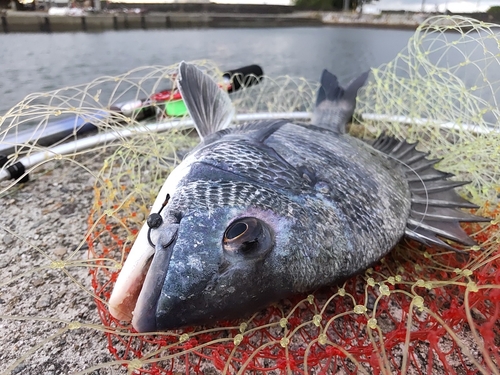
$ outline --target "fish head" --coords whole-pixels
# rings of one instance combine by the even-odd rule
[[[246,316],[257,308],[265,306],[291,291],[288,275],[284,270],[289,247],[287,234],[294,220],[274,210],[270,204],[272,191],[261,192],[259,188],[248,184],[225,181],[197,181],[183,183],[174,193],[161,211],[160,218],[151,228],[146,225],[147,238],[136,240],[131,253],[132,268],[128,267],[127,261],[110,300],[113,316],[132,317],[132,325],[139,332],[160,331],[190,325],[205,324],[223,319],[232,319]],[[142,263],[133,261],[141,253],[145,259]],[[260,203],[254,199],[259,195],[262,199]],[[128,280],[122,283],[122,277]]]

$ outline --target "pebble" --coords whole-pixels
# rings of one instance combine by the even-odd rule
[[[43,374],[44,375],[52,375],[56,374],[56,369],[55,365],[51,364]]]
[[[46,308],[50,306],[51,298],[51,296],[49,295],[42,295],[38,300],[36,304],[36,308],[40,309],[42,308]]]
[[[10,245],[14,242],[14,238],[11,235],[7,234],[3,236],[3,243],[6,245]]]
[[[43,217],[39,220],[38,220],[34,226],[37,227],[42,227],[46,222],[50,221],[50,217],[46,216]]]
[[[53,252],[56,256],[60,257],[64,256],[67,252],[67,248],[59,246],[60,247],[56,247]]]
[[[10,259],[5,256],[5,257],[0,258],[0,269],[3,268],[4,268],[10,264]]]
[[[17,366],[11,371],[11,375],[15,375],[20,373],[28,366],[25,364],[21,364]]]
[[[73,214],[76,210],[77,209],[77,205],[73,203],[71,203],[64,205],[58,212],[59,214],[65,216]]]
[[[36,287],[43,285],[46,282],[41,278],[36,278],[32,280],[32,284]]]

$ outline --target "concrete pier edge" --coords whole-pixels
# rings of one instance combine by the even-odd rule
[[[416,29],[430,14],[416,13],[360,14],[353,12],[332,12],[304,11],[288,10],[278,9],[279,13],[264,13],[261,8],[255,8],[259,13],[245,13],[231,12],[219,13],[211,11],[201,12],[187,11],[174,11],[166,12],[152,11],[145,13],[140,13],[111,11],[73,16],[50,15],[46,12],[10,11],[0,13],[1,23],[0,33],[31,32],[100,32],[108,30],[149,29],[213,28],[258,28],[281,27],[333,26],[407,29]]]

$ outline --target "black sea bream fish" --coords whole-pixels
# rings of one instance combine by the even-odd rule
[[[447,181],[450,175],[433,169],[436,160],[429,160],[411,144],[383,136],[371,145],[345,134],[345,127],[353,112],[357,92],[367,79],[367,73],[352,82],[345,90],[338,86],[336,77],[324,70],[312,125],[293,123],[287,120],[264,120],[228,129],[233,111],[229,97],[206,75],[193,65],[181,63],[178,76],[181,93],[202,141],[170,175],[161,190],[146,224],[141,230],[115,285],[109,304],[112,315],[121,320],[132,320],[133,327],[140,332],[172,329],[188,325],[207,324],[218,320],[244,317],[280,299],[336,282],[364,270],[389,252],[405,235],[423,243],[451,247],[456,243],[470,245],[475,244],[460,227],[459,222],[484,220],[457,209],[475,207],[452,190],[464,182]]]

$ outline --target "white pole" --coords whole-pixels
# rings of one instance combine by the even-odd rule
[[[422,125],[433,124],[438,126],[444,129],[464,129],[472,133],[479,134],[488,134],[494,132],[500,132],[500,129],[489,127],[481,127],[477,125],[469,124],[458,124],[451,122],[441,122],[436,120],[424,118],[413,118],[405,116],[400,116],[380,114],[366,113],[361,115],[364,120],[372,120],[382,122],[394,122],[406,124],[411,125]]]
[[[24,166],[26,170],[44,161],[59,155],[69,154],[113,141],[120,138],[126,138],[145,133],[157,133],[166,131],[175,128],[186,128],[195,126],[193,120],[171,120],[161,123],[157,123],[146,125],[140,125],[132,127],[123,128],[119,130],[108,132],[62,144],[21,158],[15,163],[20,163]],[[256,121],[260,120],[284,118],[292,120],[296,119],[306,120],[310,118],[311,114],[307,112],[293,112],[287,113],[266,113],[244,114],[237,115],[235,119],[237,122]],[[0,171],[0,181],[11,179],[10,173],[5,168]]]
[[[175,128],[183,128],[194,127],[193,120],[171,120],[161,123],[157,123],[124,128],[119,130],[98,134],[94,136],[80,139],[53,147],[37,153],[21,158],[17,162],[23,164],[26,170],[42,162],[58,155],[63,155],[83,150],[121,138],[126,138],[145,133],[157,133],[166,131]],[[472,133],[481,134],[488,134],[494,132],[500,132],[500,129],[480,127],[476,125],[466,124],[459,125],[451,122],[440,122],[435,120],[422,118],[412,118],[404,116],[399,116],[380,114],[366,113],[361,115],[363,119],[385,122],[395,122],[414,125],[421,125],[433,123],[444,129],[464,129]],[[243,122],[274,119],[307,120],[311,119],[311,113],[305,112],[279,112],[275,113],[266,113],[244,114],[236,115],[235,122]],[[10,174],[5,168],[0,171],[0,181],[6,180],[11,178]]]

